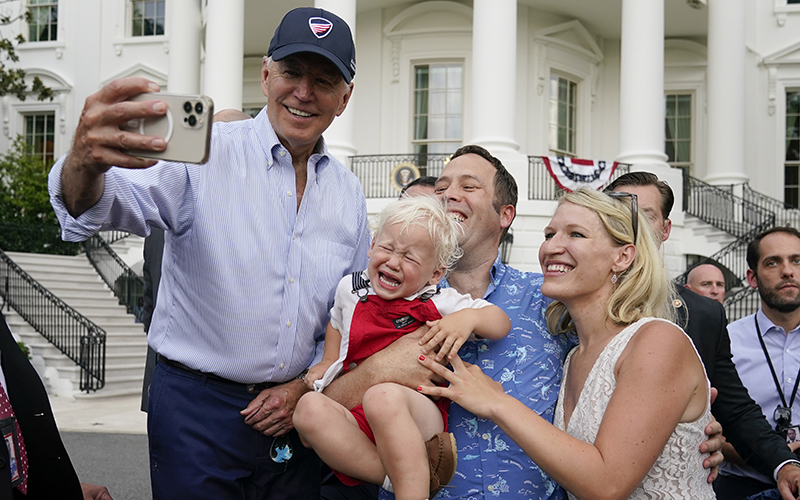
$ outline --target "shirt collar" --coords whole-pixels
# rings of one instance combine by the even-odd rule
[[[485,299],[494,292],[497,287],[502,280],[508,266],[501,261],[499,252],[494,262],[490,271],[490,281],[486,291],[485,292],[483,298]],[[444,276],[439,283],[439,288],[450,288],[449,282],[447,280]]]
[[[775,331],[783,335],[787,334],[782,327],[776,325],[765,315],[763,311],[763,307],[760,306],[756,316],[761,334],[763,338],[768,332]],[[800,325],[798,327],[787,333],[792,334],[796,332],[800,333]]]
[[[281,153],[283,150],[285,156],[289,156],[290,154],[280,141],[277,136],[269,120],[267,113],[267,106],[264,107],[255,118],[255,127],[265,155],[268,160],[267,169],[272,168],[276,163],[280,163]],[[317,180],[315,176],[330,164],[331,158],[324,137],[321,136],[315,147],[314,152],[310,158],[310,163],[315,166],[309,173],[313,180]]]

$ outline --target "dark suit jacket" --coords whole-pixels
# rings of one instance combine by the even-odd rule
[[[28,489],[27,497],[10,487],[9,455],[6,446],[0,446],[0,500],[18,499],[37,500],[63,499],[68,500],[82,500],[83,498],[78,478],[59,435],[45,388],[33,367],[17,345],[9,329],[4,316],[0,313],[0,360],[6,381],[6,391],[20,426],[27,452],[29,466]]]
[[[704,363],[711,386],[718,390],[718,395],[712,407],[713,416],[722,424],[724,435],[747,464],[769,477],[773,477],[775,467],[787,460],[797,458],[765,418],[760,408],[752,399],[743,385],[733,362],[727,330],[727,319],[723,306],[716,301],[702,296],[680,286],[677,290],[683,303],[678,309],[679,322],[693,341]],[[688,309],[688,325],[684,326]]]

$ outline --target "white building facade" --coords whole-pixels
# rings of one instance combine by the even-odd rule
[[[666,249],[668,270],[675,276],[684,270],[689,255],[710,256],[727,241],[682,212],[683,173],[740,194],[742,184],[794,208],[800,201],[800,0],[316,0],[314,5],[337,13],[351,24],[356,38],[357,70],[354,95],[347,110],[324,135],[329,147],[340,160],[372,170],[372,174],[359,173],[368,195],[368,210],[376,212],[397,194],[393,190],[371,193],[371,185],[391,186],[388,176],[404,154],[435,158],[469,142],[483,145],[503,160],[520,185],[520,198],[509,262],[522,269],[538,270],[536,251],[555,203],[532,194],[538,181],[529,157],[554,155],[629,163],[633,170],[651,170],[670,183],[678,200],[672,215],[675,229]],[[19,46],[19,66],[54,89],[57,98],[50,102],[2,97],[0,150],[5,150],[19,134],[40,147],[43,154],[57,157],[68,151],[85,99],[106,83],[125,76],[144,76],[158,83],[164,91],[208,94],[218,109],[237,108],[252,112],[265,104],[259,81],[262,56],[281,17],[292,8],[311,5],[297,0],[19,0],[0,3],[0,13],[13,18],[30,8],[34,15],[30,24],[21,19],[3,28],[6,38],[22,32],[28,41]],[[434,162],[422,164],[422,173],[437,174]]]

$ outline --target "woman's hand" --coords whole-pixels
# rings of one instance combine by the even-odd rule
[[[423,394],[448,398],[479,417],[491,419],[501,400],[506,397],[502,385],[484,374],[478,366],[463,362],[457,354],[451,361],[452,371],[436,362],[433,357],[427,357],[423,355],[418,358],[422,365],[449,382],[449,387],[427,386],[421,386],[416,389]]]

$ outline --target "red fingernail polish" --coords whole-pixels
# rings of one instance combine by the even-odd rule
[[[424,355],[420,355],[419,358],[420,361],[424,361],[425,360],[425,356]]]
[[[417,388],[417,391],[421,391],[422,389],[421,385],[420,387],[419,385]]]

